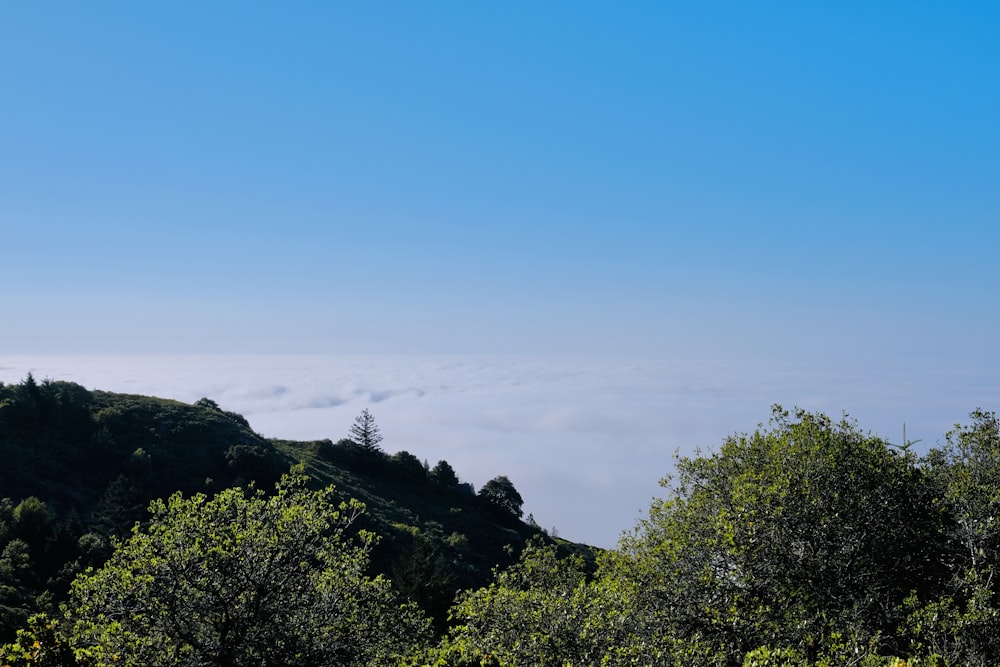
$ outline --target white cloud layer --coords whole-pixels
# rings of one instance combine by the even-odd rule
[[[1000,401],[1000,383],[989,369],[914,370],[904,363],[862,367],[709,361],[545,361],[504,358],[277,356],[0,356],[0,382],[19,382],[30,370],[36,377],[75,381],[89,388],[159,396],[192,402],[204,396],[246,416],[254,429],[266,436],[290,439],[344,438],[357,413],[368,407],[384,433],[383,447],[390,452],[406,450],[432,464],[443,458],[451,463],[462,479],[479,486],[496,475],[508,474],[525,499],[525,508],[543,526],[556,528],[565,538],[610,547],[622,531],[632,528],[660,489],[656,482],[671,470],[673,453],[716,447],[730,433],[750,430],[767,419],[772,402],[838,415],[846,410],[862,427],[898,442],[905,421],[908,437],[930,447],[975,407],[994,409]]]

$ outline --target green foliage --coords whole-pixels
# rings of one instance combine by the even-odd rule
[[[971,415],[973,422],[967,426],[958,426],[946,436],[946,445],[941,449],[929,453],[930,468],[939,487],[939,491],[953,521],[952,536],[958,548],[957,560],[964,567],[975,569],[1000,567],[1000,423],[994,413],[976,409]]]
[[[452,619],[460,623],[434,655],[446,664],[464,664],[533,665],[560,667],[565,664],[596,664],[592,640],[580,631],[584,628],[587,608],[584,566],[580,558],[558,559],[556,548],[535,542],[526,548],[519,562],[507,570],[497,572],[495,582],[485,589],[462,592],[452,611]]]
[[[938,492],[940,486],[913,454],[858,430],[855,423],[800,411],[790,414],[776,407],[770,427],[727,439],[717,454],[679,459],[668,497],[654,503],[648,518],[613,551],[601,555],[595,576],[588,578],[578,561],[559,559],[553,547],[529,546],[518,565],[498,573],[490,587],[463,593],[451,613],[458,624],[426,661],[443,665],[602,664],[832,667],[836,666],[943,665],[947,649],[957,660],[948,664],[969,664],[940,636],[928,633],[942,622],[970,641],[996,627],[992,597],[964,594],[977,605],[954,608],[938,599],[950,578],[949,516]],[[910,655],[909,664],[891,655]]]
[[[145,516],[145,508],[138,489],[132,479],[124,475],[120,475],[110,483],[98,502],[93,514],[95,526],[102,534],[109,536],[123,536],[129,533],[135,523]]]
[[[287,462],[269,445],[261,444],[236,444],[226,450],[225,456],[228,466],[236,475],[239,482],[253,481],[261,484],[270,485],[277,481],[288,468]]]
[[[35,614],[28,619],[26,628],[18,630],[14,641],[0,648],[0,663],[6,667],[91,667],[97,664],[89,651],[71,647],[58,621],[51,619],[46,614]]]
[[[459,480],[452,466],[446,460],[440,460],[429,473],[432,480],[445,489],[452,489],[458,486]]]
[[[21,539],[14,539],[7,542],[0,553],[0,622],[6,628],[16,628],[22,626],[34,609],[34,597],[35,583],[33,575],[34,564],[31,558],[29,545]]]
[[[429,521],[423,529],[413,526],[397,526],[390,538],[393,542],[393,551],[399,554],[390,562],[389,569],[394,589],[407,599],[416,602],[433,620],[436,634],[441,635],[447,628],[448,609],[454,601],[457,592],[466,586],[478,584],[479,576],[469,561],[470,556],[467,537],[456,532],[445,538],[441,525]]]
[[[889,657],[870,654],[860,654],[850,658],[846,661],[823,659],[816,662],[809,662],[800,652],[793,649],[783,648],[759,647],[745,656],[742,667],[841,667],[846,664],[856,667],[946,667],[946,663],[938,656],[904,659],[893,656]]]
[[[477,495],[491,506],[520,519],[523,514],[523,499],[507,476],[499,476],[486,482]]]
[[[372,569],[391,577],[395,589],[419,604],[434,620],[434,627],[440,633],[448,627],[447,610],[460,590],[476,589],[491,583],[493,567],[507,567],[516,560],[527,539],[542,534],[540,530],[518,521],[510,514],[482,501],[464,484],[448,488],[438,483],[421,465],[418,472],[416,457],[369,452],[345,440],[337,443],[322,441],[311,443],[273,441],[288,458],[302,460],[309,475],[315,479],[334,484],[343,495],[364,498],[368,511],[360,520],[364,527],[379,534],[382,538],[372,551]]]
[[[779,648],[761,647],[746,654],[742,663],[743,667],[808,667],[808,663],[803,655],[798,650],[787,648]]]
[[[927,465],[942,505],[947,510],[950,521],[948,525],[949,548],[940,554],[954,574],[944,582],[944,590],[935,598],[912,596],[908,601],[909,616],[905,628],[913,638],[917,653],[921,655],[938,655],[949,664],[982,667],[1000,664],[1000,611],[997,575],[1000,569],[1000,423],[994,413],[976,409],[971,415],[972,423],[955,429],[946,435],[946,445],[928,454]]]
[[[419,484],[424,482],[427,478],[428,472],[423,463],[414,455],[406,451],[401,451],[389,457],[390,470],[393,476],[400,481]]]
[[[36,497],[32,496],[21,501],[14,509],[12,514],[15,534],[27,543],[36,557],[41,557],[44,553],[45,549],[54,536],[55,532],[55,515],[45,502]]]
[[[632,580],[639,595],[637,612],[679,639],[707,641],[734,664],[755,647],[776,645],[801,652],[808,660],[867,652],[894,632],[904,616],[900,605],[914,589],[926,594],[929,584],[940,580],[940,516],[926,481],[910,455],[901,454],[879,439],[859,432],[851,421],[834,423],[825,416],[799,412],[793,416],[775,407],[771,429],[728,438],[717,455],[679,459],[670,497],[657,503],[635,533],[623,541],[618,566],[622,577]]]
[[[922,605],[914,595],[907,602],[911,612],[904,625],[914,639],[913,653],[929,658],[940,657],[942,664],[963,665],[970,667],[990,667],[1000,664],[1000,636],[996,633],[1000,625],[1000,610],[996,603],[992,570],[982,573],[975,570],[966,570],[955,584],[954,594],[947,594]]]
[[[696,639],[681,640],[663,634],[659,628],[646,628],[636,613],[636,593],[630,584],[601,567],[596,578],[588,577],[589,569],[583,557],[560,555],[558,547],[535,541],[526,547],[519,562],[508,569],[496,572],[494,583],[480,591],[463,591],[452,611],[452,618],[457,624],[441,644],[423,657],[424,663],[453,666],[476,665],[514,666],[527,664],[560,667],[567,665],[660,665],[678,667],[690,665],[720,665],[724,662],[711,647]]]
[[[0,386],[0,453],[5,465],[0,468],[0,488],[10,498],[38,497],[59,513],[74,505],[86,519],[108,486],[122,474],[140,491],[139,504],[142,508],[152,499],[180,490],[188,493],[203,490],[206,477],[212,477],[222,486],[229,486],[240,476],[246,482],[254,478],[228,464],[225,453],[236,446],[260,447],[275,455],[273,446],[251,430],[241,416],[222,411],[214,402],[204,399],[195,405],[147,397],[91,391],[72,383],[46,380],[40,384],[30,377],[20,384]],[[268,471],[268,484],[288,469],[291,462],[282,460]]]
[[[416,608],[398,602],[385,579],[367,577],[367,550],[374,537],[362,532],[352,539],[347,532],[363,509],[358,502],[335,504],[332,487],[310,492],[302,475],[283,478],[274,496],[228,488],[212,498],[199,494],[186,499],[179,494],[151,504],[152,519],[147,529],[136,528],[102,568],[74,581],[68,613],[73,622],[74,645],[90,649],[100,661],[133,665],[345,665],[384,664],[422,640],[428,626]]]

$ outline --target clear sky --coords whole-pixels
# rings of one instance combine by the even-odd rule
[[[0,2],[0,354],[114,354],[513,355],[518,358],[611,358],[753,364],[848,364],[872,372],[858,381],[879,384],[883,364],[910,371],[910,386],[955,369],[955,386],[938,386],[938,395],[971,386],[957,369],[972,369],[991,383],[1000,371],[1000,269],[995,259],[1000,241],[1000,4],[992,2],[635,2]],[[929,387],[918,405],[939,399]]]
[[[997,214],[1000,209],[1000,6],[995,3],[547,3],[1,2],[0,12],[0,215],[3,221],[4,348],[21,351],[232,351],[635,352],[666,357],[909,354],[917,358],[992,348],[997,330]]]

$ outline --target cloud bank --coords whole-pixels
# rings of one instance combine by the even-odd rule
[[[525,499],[525,511],[566,538],[611,547],[622,531],[633,527],[653,497],[662,494],[657,481],[670,472],[674,453],[715,448],[729,433],[749,431],[768,419],[773,402],[839,415],[846,410],[862,427],[898,442],[905,421],[908,437],[930,447],[976,406],[992,409],[1000,402],[1000,384],[988,369],[977,368],[914,372],[909,365],[885,363],[883,367],[762,362],[688,361],[539,360],[506,358],[279,356],[0,356],[0,382],[19,382],[30,370],[36,377],[75,381],[88,388],[151,395],[191,402],[205,396],[246,417],[254,429],[266,436],[289,439],[345,438],[356,414],[370,408],[385,436],[382,446],[389,452],[406,450],[432,464],[442,459],[449,461],[462,479],[478,487],[496,475],[509,475]]]

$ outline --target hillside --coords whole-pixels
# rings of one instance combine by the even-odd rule
[[[266,490],[294,465],[301,464],[316,487],[334,484],[340,497],[363,500],[368,509],[358,527],[374,531],[381,538],[372,555],[373,568],[389,576],[398,590],[420,604],[443,630],[446,610],[459,589],[480,587],[490,581],[493,567],[513,564],[528,539],[534,536],[550,541],[544,533],[475,493],[470,484],[462,484],[446,462],[431,467],[405,451],[390,456],[378,450],[366,450],[348,440],[304,442],[266,439],[255,433],[241,415],[224,410],[207,398],[192,404],[158,398],[88,390],[74,383],[47,380],[39,384],[30,376],[18,385],[0,385],[0,453],[5,464],[0,470],[0,584],[0,637],[8,638],[32,610],[50,608],[62,598],[73,575],[90,565],[99,564],[110,552],[111,538],[126,534],[136,521],[142,521],[149,501],[178,491],[211,493],[228,487],[253,484]],[[561,541],[562,549],[592,556],[590,548]]]

